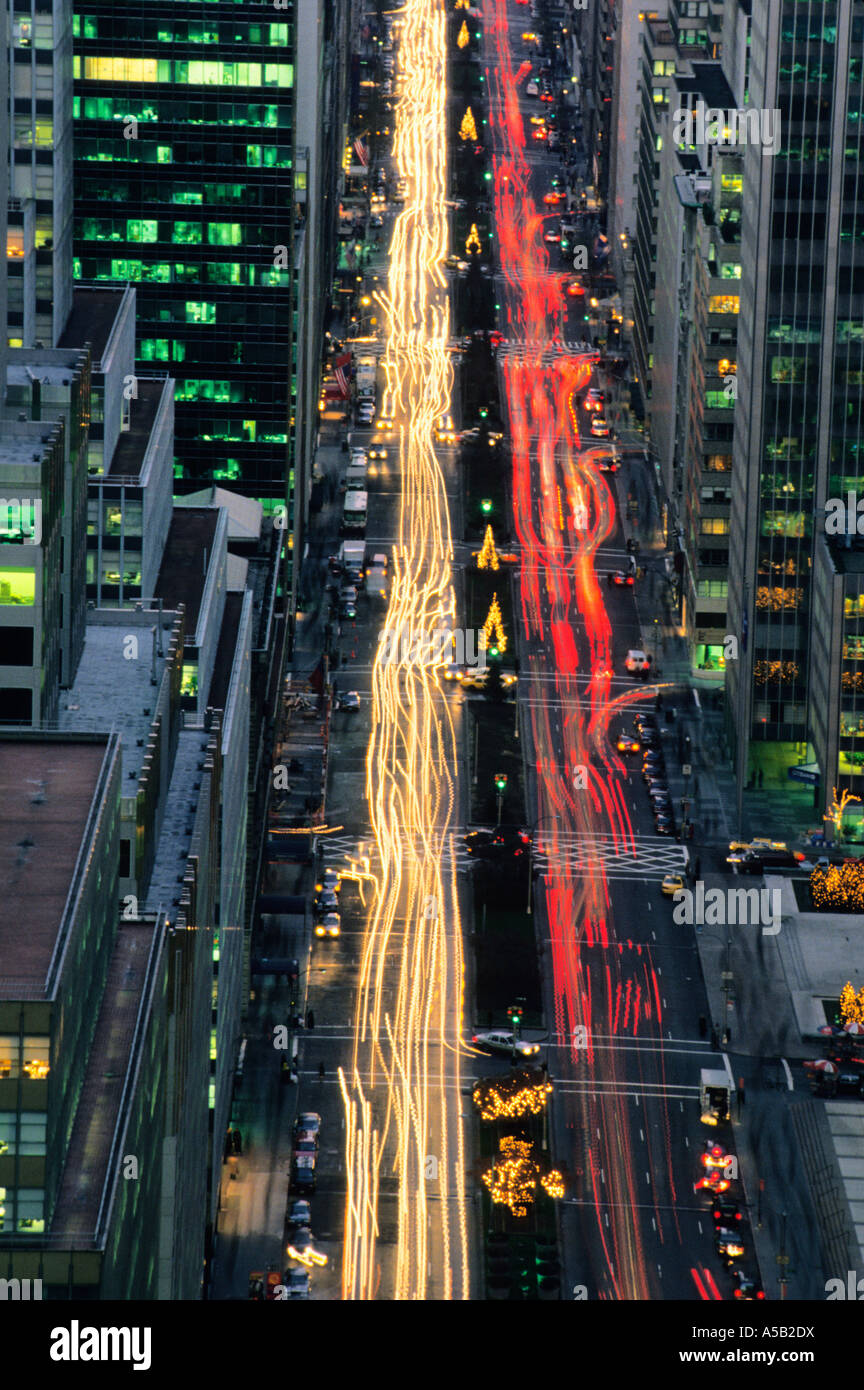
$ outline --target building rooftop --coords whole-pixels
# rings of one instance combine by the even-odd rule
[[[263,507],[260,502],[217,486],[213,486],[197,492],[185,495],[177,501],[177,506],[224,507],[228,514],[228,544],[235,542],[259,542],[262,534],[263,516]]]
[[[683,94],[693,94],[702,98],[708,107],[723,110],[736,109],[735,98],[719,62],[692,61],[690,65],[693,74],[677,74],[675,80],[679,91]]]
[[[205,582],[219,515],[218,508],[192,508],[179,506],[174,508],[154,596],[163,599],[166,608],[175,609],[181,603],[186,604],[186,632],[189,639],[195,634]]]
[[[164,911],[173,919],[182,895],[187,862],[201,786],[202,764],[205,759],[210,735],[201,728],[187,727],[180,730],[174,764],[165,803],[165,809],[145,907],[148,913]]]
[[[224,710],[230,682],[236,647],[240,618],[245,595],[243,592],[227,592],[223,619],[210,688],[207,698],[208,704],[214,708]]]
[[[115,288],[91,288],[81,286],[73,290],[73,306],[65,328],[57,346],[61,348],[81,348],[86,342],[91,345],[94,365],[100,363],[109,339],[126,290],[126,286]]]
[[[85,742],[72,739],[7,739],[0,736],[0,981],[0,998],[30,997],[43,990],[106,752],[106,739]]]
[[[0,468],[7,467],[22,468],[27,467],[40,468],[45,451],[51,440],[51,433],[57,425],[52,421],[43,421],[30,420],[15,424],[6,423],[0,426]],[[34,486],[38,488],[42,479],[38,472]]]
[[[114,730],[120,735],[122,755],[122,796],[133,796],[137,785],[132,777],[140,771],[144,748],[138,746],[141,740],[146,747],[159,686],[151,684],[154,668],[154,642],[150,630],[159,622],[156,610],[140,614],[124,610],[100,610],[98,622],[87,622],[84,648],[72,688],[61,693],[57,724],[62,731],[73,732]],[[163,652],[167,652],[174,613],[163,616]],[[160,683],[165,665],[165,656],[159,657],[157,652],[155,659],[155,679]],[[130,635],[138,639],[138,658],[124,656],[124,652],[133,650],[126,640]]]
[[[167,376],[146,378],[140,376],[136,378],[138,394],[131,402],[130,427],[120,435],[106,478],[121,477],[138,477],[150,442],[153,426],[168,380]]]
[[[89,1244],[95,1240],[99,1215],[109,1179],[116,1176],[116,1164],[109,1165],[126,1080],[129,1069],[136,1021],[146,978],[146,968],[154,937],[155,922],[121,922],[108,970],[108,976],[62,1175],[51,1229],[52,1245]]]

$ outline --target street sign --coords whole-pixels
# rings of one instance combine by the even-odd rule
[[[689,777],[692,772],[692,768],[690,764],[682,764],[682,775],[685,777]]]
[[[787,775],[789,779],[809,785],[817,785],[819,780],[819,773],[803,766],[795,766],[787,769]]]

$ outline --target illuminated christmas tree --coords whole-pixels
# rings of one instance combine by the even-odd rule
[[[470,105],[466,111],[461,124],[459,133],[460,137],[463,141],[472,141],[476,142],[478,138],[476,126],[472,110]]]
[[[487,524],[483,545],[478,556],[478,569],[485,569],[489,568],[496,572],[499,568],[499,562],[494,542],[492,526]]]
[[[465,246],[466,253],[479,254],[482,250],[482,246],[479,237],[478,229],[476,224],[472,224]]]
[[[457,44],[460,49],[464,49],[470,42],[470,36],[467,27],[467,23],[464,19],[457,38]]]
[[[483,630],[487,650],[491,652],[496,649],[500,653],[506,652],[507,642],[503,627],[503,619],[496,592],[493,597]]]

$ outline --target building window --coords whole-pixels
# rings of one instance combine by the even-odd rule
[[[35,601],[35,568],[12,568],[6,569],[0,568],[0,606],[9,605],[32,606]]]
[[[727,535],[729,532],[729,522],[728,518],[716,517],[712,518],[702,517],[700,525],[700,530],[702,535]]]
[[[708,312],[712,314],[739,314],[740,300],[738,295],[714,295],[709,297],[708,306]]]
[[[242,233],[242,225],[235,223],[216,223],[207,224],[207,244],[228,246],[241,245],[243,240]]]
[[[193,301],[185,303],[186,323],[216,324],[216,307],[215,303]]]

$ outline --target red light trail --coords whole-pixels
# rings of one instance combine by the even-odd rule
[[[608,884],[603,869],[577,879],[567,876],[565,843],[573,836],[610,836],[622,861],[635,852],[634,832],[625,800],[626,767],[606,741],[610,719],[646,696],[644,690],[612,697],[612,626],[602,598],[595,562],[596,549],[616,530],[616,510],[609,487],[580,441],[575,396],[590,384],[590,359],[561,355],[562,275],[550,272],[543,236],[544,218],[531,191],[519,87],[526,74],[526,63],[514,68],[509,51],[507,0],[484,0],[485,30],[498,55],[497,67],[487,69],[497,231],[508,335],[523,346],[520,354],[499,353],[509,415],[514,522],[523,557],[520,588],[523,631],[522,693],[535,696],[528,702],[537,790],[537,841],[549,864],[543,883],[554,985],[555,1032],[574,1043],[559,1053],[562,1079],[592,1083],[568,1087],[568,1102],[577,1107],[572,1152],[559,1156],[574,1170],[584,1171],[606,1269],[595,1270],[600,1297],[647,1300],[658,1296],[656,1277],[645,1251],[635,1173],[645,1158],[633,1152],[626,1066],[617,1048],[593,1046],[592,1034],[649,1037],[656,1047],[653,1085],[663,1085],[662,1002],[649,947],[617,939]],[[719,1297],[709,1275],[692,1272],[700,1298]],[[667,1182],[675,1199],[667,1117],[662,1127]],[[554,671],[554,701],[543,697],[534,673]],[[587,1045],[575,1041],[580,1024],[587,1029]],[[664,1234],[656,1201],[653,1209],[661,1242]]]

